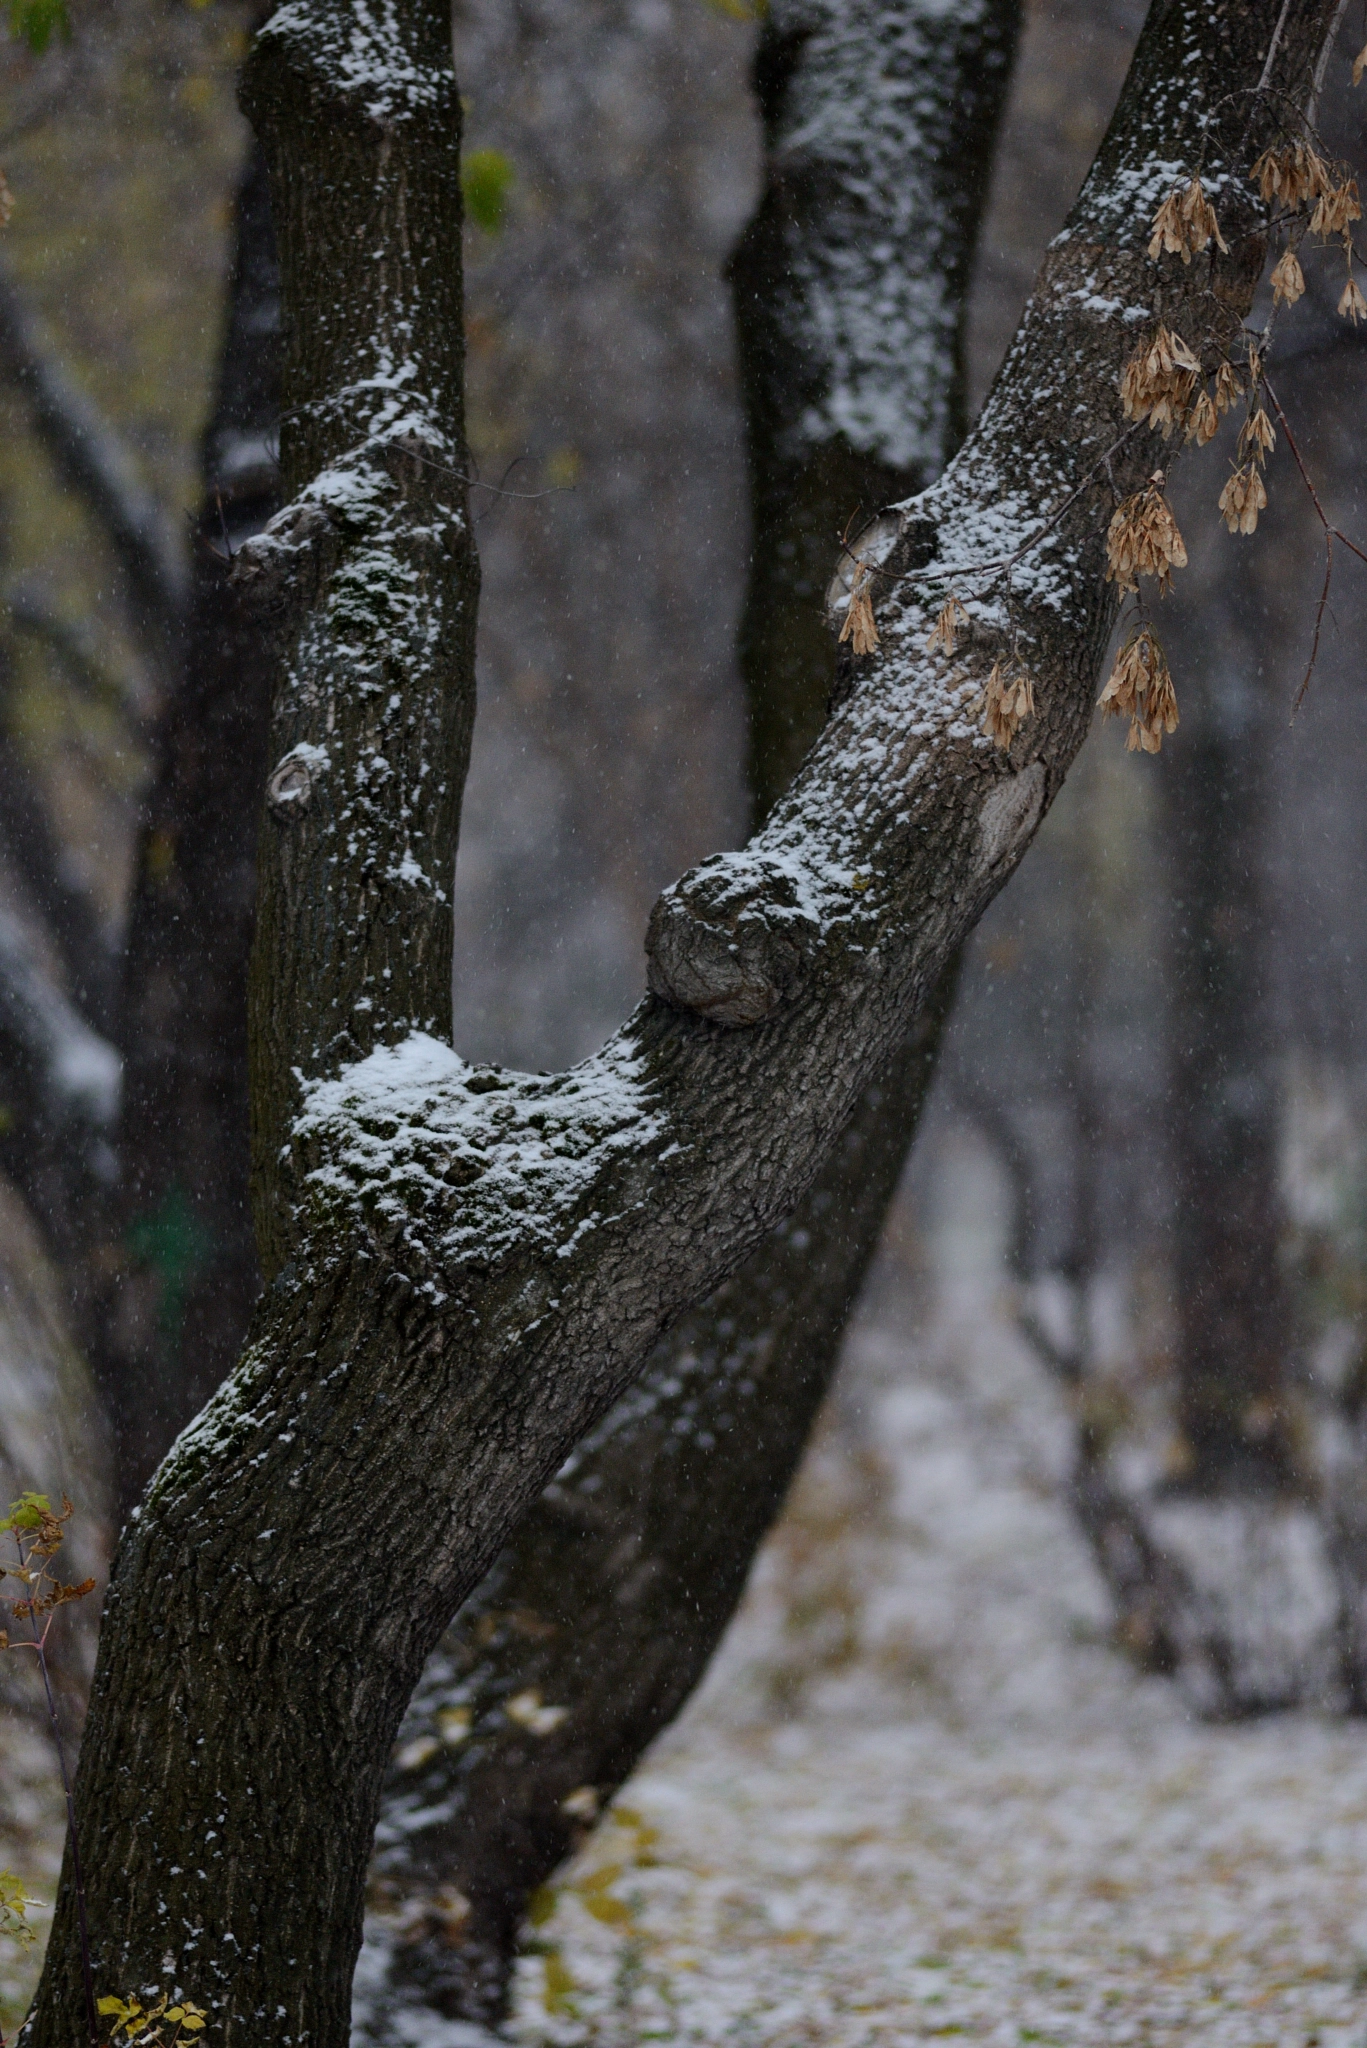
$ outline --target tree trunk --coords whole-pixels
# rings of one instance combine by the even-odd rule
[[[1270,750],[1277,721],[1249,627],[1248,609],[1231,590],[1210,595],[1194,649],[1203,679],[1184,721],[1184,741],[1162,776],[1173,865],[1173,1132],[1176,1157],[1174,1239],[1182,1464],[1174,1476],[1193,1497],[1286,1494],[1295,1484],[1295,1460],[1288,1403],[1291,1321],[1281,1255],[1284,1230],[1279,1184],[1280,1091],[1264,983],[1271,908],[1265,883],[1269,819]]]
[[[184,670],[159,734],[157,775],[145,807],[124,965],[120,1034],[125,1052],[125,1094],[120,1129],[117,1269],[96,1354],[115,1433],[119,1505],[126,1514],[172,1440],[227,1376],[239,1351],[260,1279],[248,1203],[246,985],[254,907],[258,794],[264,777],[274,651],[261,619],[230,581],[227,555],[260,530],[279,504],[273,440],[278,427],[279,285],[264,158],[253,148],[237,195],[235,249],[218,392],[203,446],[204,493],[196,530]]]
[[[457,107],[445,8],[416,0],[375,17],[335,0],[292,0],[257,37],[248,100],[271,163],[287,340],[281,457],[288,508],[239,558],[281,629],[253,988],[254,1166],[266,1290],[241,1365],[162,1465],[115,1559],[77,1793],[99,1990],[178,1984],[209,2006],[229,2048],[269,2026],[282,2040],[342,2048],[383,1766],[426,1655],[554,1471],[639,1372],[662,1329],[727,1277],[809,1188],[860,1096],[900,1047],[965,935],[1017,864],[1087,729],[1116,603],[1104,571],[1112,492],[1135,493],[1154,465],[1149,434],[1124,428],[1117,387],[1135,335],[1121,308],[1174,325],[1210,355],[1246,314],[1265,256],[1265,220],[1243,174],[1273,131],[1264,107],[1308,104],[1334,4],[1177,0],[1150,17],[1107,139],[1039,284],[977,430],[941,480],[857,541],[876,579],[880,643],[843,669],[831,718],[792,786],[747,848],[706,861],[660,898],[647,936],[653,994],[598,1055],[558,1077],[468,1068],[439,1039],[450,1002],[448,891],[470,722],[475,572],[461,496]],[[1153,209],[1197,162],[1218,198],[1230,255],[1148,261]],[[29,2038],[69,2048],[82,2010],[68,1869]],[[1002,750],[986,741],[967,711],[1013,647],[1029,657],[1038,709]],[[956,655],[925,649],[948,586],[974,603],[973,628]],[[1011,561],[1011,615],[978,588],[1004,557]],[[876,79],[882,48],[871,37],[860,77]]]
[[[399,2042],[421,2012],[489,2022],[503,2016],[524,1907],[698,1682],[741,1594],[754,1552],[783,1498],[839,1354],[841,1338],[919,1118],[952,985],[951,971],[886,1077],[866,1092],[840,1145],[794,1214],[715,1296],[662,1340],[644,1375],[543,1496],[434,1654],[406,1718],[384,1795],[373,1881],[378,1904],[354,2015],[371,2039]],[[754,809],[765,816],[820,730],[835,678],[835,643],[820,603],[834,536],[855,513],[910,493],[938,474],[962,431],[963,305],[1018,12],[997,0],[943,9],[903,3],[876,9],[900,86],[881,157],[842,121],[835,56],[850,13],[782,3],[769,11],[756,66],[769,154],[764,201],[732,267],[745,370],[756,540],[743,643]],[[856,280],[905,308],[906,364],[887,362],[859,314],[850,257],[873,246]],[[507,1706],[533,1698],[574,1704],[520,1720]],[[824,124],[811,121],[817,95],[827,96]]]

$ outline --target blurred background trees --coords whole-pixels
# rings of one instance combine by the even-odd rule
[[[1215,518],[1221,448],[1179,473],[1175,500],[1193,560],[1162,620],[1183,718],[1158,760],[1124,756],[1118,730],[1098,730],[1024,868],[973,938],[927,1125],[890,1226],[875,1301],[925,1288],[921,1248],[967,1185],[997,1187],[1012,1219],[1003,1252],[985,1221],[977,1239],[981,1312],[1015,1319],[1060,1391],[1073,1435],[1070,1494],[1112,1597],[1116,1640],[1216,1716],[1309,1701],[1358,1712],[1367,1700],[1367,1353],[1362,1349],[1367,1210],[1360,722],[1353,699],[1363,599],[1359,569],[1341,561],[1315,679],[1293,722],[1320,570],[1314,515],[1281,447],[1258,535],[1232,541]],[[80,1497],[98,1544],[106,1489],[130,1502],[163,1444],[230,1364],[256,1279],[245,1205],[245,1086],[235,970],[249,912],[259,678],[249,631],[229,614],[218,560],[272,510],[270,347],[275,313],[259,181],[232,98],[248,13],[109,0],[42,56],[0,45],[0,156],[17,202],[0,269],[0,1171],[0,1458],[13,1480]],[[557,1068],[594,1047],[642,989],[641,933],[657,890],[701,854],[744,836],[751,787],[738,634],[750,560],[742,401],[725,264],[759,198],[762,135],[748,79],[758,30],[747,6],[696,0],[462,0],[456,34],[468,109],[470,409],[483,580],[480,713],[457,884],[457,1046],[470,1057]],[[1143,12],[1138,0],[1030,6],[971,292],[966,368],[970,409],[979,402],[1106,120]],[[1281,325],[1272,375],[1327,504],[1357,534],[1361,345],[1317,276]],[[824,1580],[788,1525],[798,1683],[829,1654],[851,1594]],[[842,1408],[849,1441],[821,1513],[858,1520],[857,1428]],[[1355,154],[1344,64],[1324,110],[1333,147]]]

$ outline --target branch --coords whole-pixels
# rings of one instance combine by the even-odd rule
[[[141,480],[130,452],[87,394],[75,383],[24,297],[7,261],[0,257],[0,370],[28,396],[37,430],[62,475],[104,529],[128,579],[142,633],[159,660],[165,661],[176,631],[186,591],[186,567],[179,539],[162,507]]]
[[[1309,471],[1302,457],[1283,407],[1265,375],[1264,384],[1323,532],[1326,552],[1325,573],[1315,612],[1311,649],[1306,671],[1293,704],[1293,714],[1298,711],[1309,687],[1317,661],[1322,625],[1330,594],[1333,570],[1333,549],[1336,538],[1360,560],[1367,562],[1367,554],[1328,519]]]

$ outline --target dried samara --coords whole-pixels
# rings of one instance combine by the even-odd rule
[[[1172,570],[1187,566],[1187,552],[1174,516],[1164,494],[1164,473],[1156,470],[1145,487],[1122,502],[1113,515],[1107,531],[1108,568],[1107,581],[1115,581],[1120,592],[1137,592],[1139,575],[1156,577],[1161,592],[1170,590]]]
[[[839,645],[850,641],[854,655],[861,657],[874,651],[879,646],[879,636],[873,612],[870,586],[873,572],[867,563],[855,563],[846,615],[839,636]]]
[[[1172,679],[1163,650],[1151,628],[1144,625],[1131,634],[1123,644],[1098,702],[1104,716],[1130,716],[1131,724],[1126,743],[1127,749],[1157,753],[1161,747],[1163,734],[1177,730],[1178,712]]]
[[[1034,686],[1030,675],[1017,663],[995,662],[992,668],[980,702],[982,731],[1003,751],[1009,748],[1022,722],[1035,714]]]

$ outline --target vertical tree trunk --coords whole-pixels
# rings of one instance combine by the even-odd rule
[[[145,807],[124,966],[120,1035],[125,1056],[125,1094],[119,1136],[116,1271],[95,1353],[115,1432],[119,1503],[123,1513],[135,1502],[173,1437],[201,1408],[234,1364],[260,1280],[248,1202],[246,983],[254,905],[259,792],[264,778],[274,652],[266,624],[229,580],[229,555],[260,530],[277,507],[279,285],[264,158],[254,145],[237,194],[235,246],[217,396],[203,443],[203,496],[196,529],[183,673],[159,734],[157,774]]]
[[[1265,965],[1272,920],[1266,885],[1271,757],[1276,719],[1243,600],[1219,587],[1209,594],[1195,635],[1199,684],[1184,694],[1182,744],[1163,765],[1175,926],[1171,1006],[1175,1175],[1174,1258],[1178,1320],[1178,1412],[1183,1441],[1179,1483],[1196,1496],[1284,1493],[1295,1479],[1289,1398],[1291,1321],[1282,1261],[1283,1215],[1279,1188],[1280,1082],[1269,1017]]]

